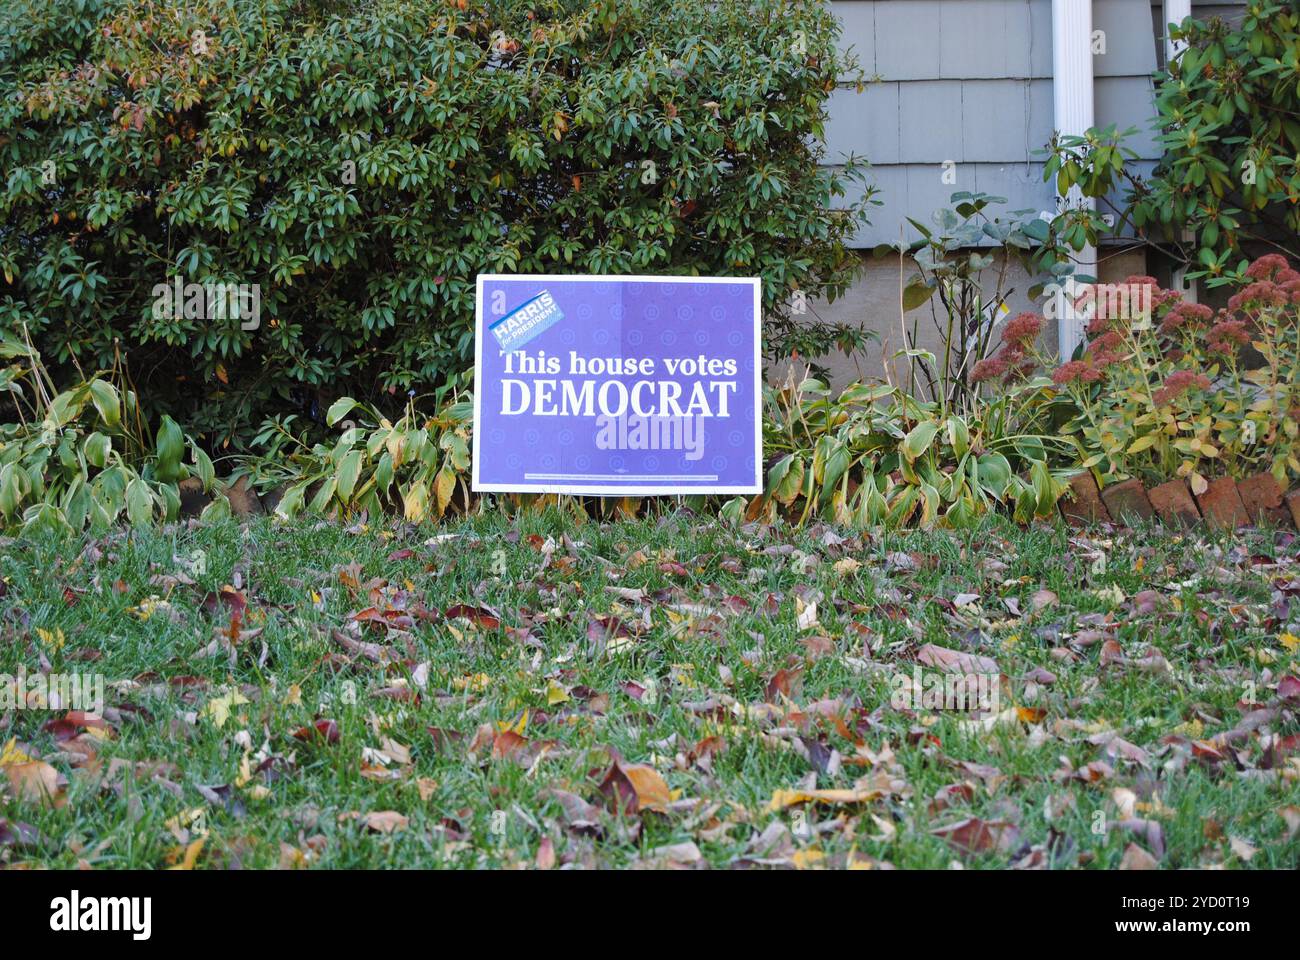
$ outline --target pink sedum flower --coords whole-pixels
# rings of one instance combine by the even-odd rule
[[[1204,375],[1191,370],[1183,369],[1171,373],[1165,380],[1163,385],[1153,396],[1155,403],[1162,406],[1172,402],[1193,389],[1201,391],[1209,390],[1212,385],[1210,380]]]

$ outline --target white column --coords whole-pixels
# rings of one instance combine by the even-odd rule
[[[1191,0],[1164,0],[1164,12],[1166,65],[1171,63],[1186,49],[1187,45],[1183,40],[1175,42],[1169,35],[1169,24],[1180,24],[1192,14]],[[1197,286],[1195,282],[1187,282],[1186,275],[1190,266],[1185,265],[1173,271],[1171,287],[1183,293],[1184,299],[1189,302],[1197,302]],[[1184,231],[1183,240],[1188,241],[1192,239],[1191,231]]]
[[[1093,28],[1091,0],[1053,0],[1053,84],[1055,127],[1063,135],[1081,135],[1094,126],[1094,102],[1092,36]],[[1060,294],[1057,303],[1059,354],[1065,360],[1083,339],[1085,320],[1073,307],[1073,298],[1066,294]],[[1074,254],[1076,272],[1096,276],[1096,250],[1090,246]],[[1067,196],[1057,198],[1059,206],[1095,208],[1095,201],[1083,196],[1076,186]]]
[[[1187,47],[1183,41],[1175,42],[1169,37],[1168,24],[1180,24],[1192,13],[1191,0],[1164,0],[1164,11],[1166,63],[1170,63]]]

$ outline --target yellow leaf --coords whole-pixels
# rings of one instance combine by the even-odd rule
[[[502,733],[514,733],[523,737],[529,717],[529,711],[525,709],[518,719],[512,722],[497,722],[498,730]]]
[[[638,764],[623,767],[622,771],[634,788],[638,803],[638,810],[650,810],[660,812],[667,812],[667,807],[672,801],[671,793],[666,782],[654,768],[647,765]]]
[[[789,807],[811,802],[833,804],[855,804],[877,799],[883,795],[880,790],[868,788],[847,789],[779,790],[774,791],[767,810],[774,813]]]
[[[232,691],[225,696],[212,698],[204,708],[203,714],[210,717],[218,729],[222,728],[229,718],[232,709],[236,706],[250,703],[239,691]]]
[[[1178,725],[1171,730],[1171,733],[1180,735],[1195,739],[1202,739],[1204,732],[1204,724],[1200,719],[1196,718]]]
[[[159,609],[164,611],[170,608],[169,602],[156,596],[151,596],[141,601],[137,607],[130,608],[129,612],[143,622],[148,621]]]
[[[396,811],[379,811],[367,814],[360,819],[362,826],[375,833],[390,834],[406,829],[409,823],[408,818]]]
[[[791,858],[791,861],[796,869],[810,869],[818,866],[825,858],[824,852],[816,849],[807,849],[795,852]]]
[[[24,752],[18,749],[16,745],[16,738],[11,738],[0,751],[0,766],[30,762],[34,759]]]
[[[180,862],[169,868],[171,870],[177,870],[188,871],[193,870],[205,844],[206,838],[201,837],[189,843],[185,850]]]
[[[554,706],[558,704],[566,702],[570,699],[568,691],[554,679],[548,682],[547,691],[547,702],[548,706]]]
[[[452,679],[452,685],[454,689],[463,691],[467,690],[471,692],[481,692],[489,687],[491,683],[491,678],[487,675],[483,673],[476,674]]]
[[[176,839],[182,843],[188,842],[192,831],[196,834],[206,836],[208,832],[206,828],[206,810],[202,807],[194,807],[180,813],[165,822],[164,826]]]
[[[67,801],[63,796],[57,770],[47,763],[36,759],[29,762],[9,763],[3,767],[18,800],[47,804],[57,807],[61,806]]]
[[[236,786],[241,788],[247,785],[253,778],[253,773],[248,752],[241,757],[239,773],[234,782]]]

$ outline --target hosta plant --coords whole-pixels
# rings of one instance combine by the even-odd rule
[[[136,525],[177,517],[180,507],[179,484],[194,474],[205,491],[212,487],[215,469],[207,455],[186,437],[179,424],[164,415],[156,431],[150,431],[143,418],[135,390],[114,384],[112,374],[92,376],[62,391],[56,391],[38,352],[24,342],[3,338],[0,347],[0,397],[4,397],[5,422],[0,422],[0,527],[19,527],[25,534],[45,530],[68,535],[89,527],[98,531],[123,518]]]
[[[764,492],[749,503],[745,514],[750,518],[786,516],[801,523],[815,517],[858,527],[922,525],[965,526],[992,509],[1005,505],[1020,522],[1051,515],[1064,489],[1063,479],[1049,468],[1049,450],[1056,438],[1019,431],[1015,404],[1033,405],[1044,392],[1041,384],[1024,384],[966,417],[945,410],[941,404],[919,400],[892,386],[855,383],[836,395],[822,381],[809,378],[766,390],[764,442],[769,464]],[[724,512],[739,513],[733,501]]]
[[[247,460],[237,472],[251,476],[256,487],[282,491],[274,512],[286,520],[304,511],[341,516],[399,511],[410,523],[442,518],[459,490],[463,505],[469,502],[470,443],[473,409],[472,394],[450,390],[439,391],[442,401],[431,416],[417,412],[415,398],[410,398],[401,416],[392,421],[372,407],[350,397],[341,398],[327,410],[326,424],[343,428],[333,443],[310,443],[293,433],[292,418],[269,420],[254,441],[265,452]]]

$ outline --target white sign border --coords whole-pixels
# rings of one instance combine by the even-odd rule
[[[623,275],[504,274],[477,274],[475,313],[475,372],[471,491],[477,493],[529,493],[604,496],[676,496],[762,493],[763,487],[762,433],[761,277],[714,277]],[[482,369],[484,288],[485,282],[495,280],[586,282],[750,283],[753,289],[754,347],[754,439],[755,479],[751,485],[718,485],[657,484],[625,485],[554,483],[484,483],[480,480],[481,416],[482,392],[478,377]]]

